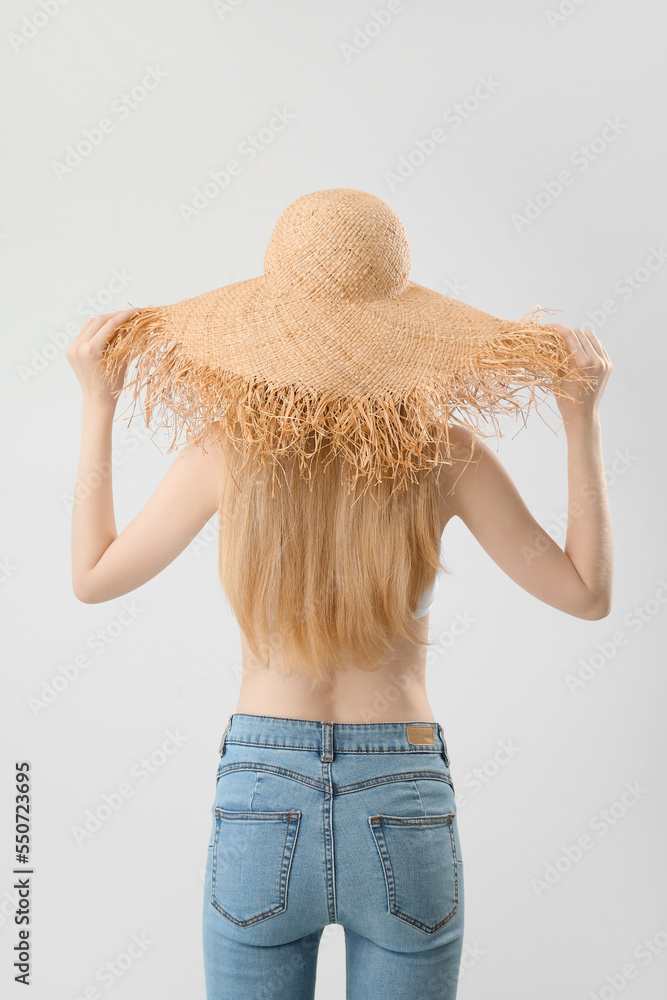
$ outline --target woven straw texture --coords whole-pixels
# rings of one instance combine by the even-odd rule
[[[374,195],[350,189],[332,189],[303,196],[284,210],[273,230],[264,259],[264,274],[171,305],[145,307],[119,329],[100,361],[106,378],[113,379],[120,366],[137,361],[133,379],[125,382],[137,404],[143,395],[145,420],[173,430],[172,451],[183,429],[187,440],[200,441],[212,434],[224,435],[261,462],[297,454],[304,474],[308,476],[309,456],[323,443],[344,458],[349,482],[393,477],[398,486],[415,479],[415,472],[440,465],[450,457],[448,425],[456,421],[479,431],[481,421],[489,421],[500,435],[499,416],[526,414],[538,402],[536,390],[567,396],[560,384],[564,375],[587,386],[592,378],[579,371],[564,371],[568,355],[562,337],[540,325],[548,311],[537,307],[516,321],[503,320],[409,280],[411,261],[407,236],[399,217]]]

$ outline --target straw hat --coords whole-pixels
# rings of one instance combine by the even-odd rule
[[[261,461],[298,454],[304,476],[314,451],[325,442],[347,459],[348,480],[393,477],[400,486],[421,469],[436,467],[451,457],[448,431],[450,422],[463,423],[478,432],[479,420],[490,420],[499,434],[498,415],[528,413],[537,389],[567,396],[559,384],[564,376],[588,384],[592,377],[563,369],[569,357],[562,336],[539,325],[545,311],[538,306],[515,321],[503,320],[409,280],[411,257],[405,230],[398,216],[379,198],[355,189],[322,190],[299,198],[284,210],[271,233],[264,260],[264,274],[169,305],[145,307],[119,329],[100,360],[105,377],[112,379],[121,364],[138,361],[133,381],[135,405],[143,392],[146,424],[158,412],[160,425],[174,428],[171,452],[183,427],[188,440],[200,442],[211,433],[224,435]],[[527,399],[516,395],[528,388]]]

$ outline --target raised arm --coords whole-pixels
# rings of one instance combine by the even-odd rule
[[[455,429],[455,463],[445,478],[445,500],[452,516],[460,517],[491,558],[514,582],[541,601],[577,618],[595,620],[605,617],[610,613],[612,594],[613,556],[611,524],[601,445],[599,401],[612,368],[608,355],[593,333],[554,325],[554,329],[565,337],[569,351],[576,351],[573,362],[598,376],[597,385],[587,393],[567,385],[575,400],[557,399],[567,439],[568,505],[566,541],[563,550],[532,516],[512,480],[494,452],[482,442],[477,442],[472,461],[464,465],[470,453],[472,434],[460,428]]]
[[[192,541],[218,508],[223,460],[222,452],[213,444],[206,445],[206,453],[198,446],[188,445],[175,459],[146,505],[119,535],[116,529],[111,476],[112,427],[117,397],[113,394],[122,387],[122,372],[115,387],[102,387],[96,365],[104,347],[119,325],[132,315],[131,310],[87,320],[66,354],[83,389],[81,449],[72,519],[72,583],[75,596],[84,603],[99,603],[119,597],[137,588],[158,574]]]

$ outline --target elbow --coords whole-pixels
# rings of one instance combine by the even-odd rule
[[[585,614],[580,616],[586,620],[595,621],[606,618],[610,614],[612,604],[611,595],[604,595],[602,596],[597,596],[587,608]]]
[[[83,581],[72,581],[72,587],[75,598],[80,602],[86,604],[94,604],[99,603],[99,597],[90,586]]]
[[[79,588],[74,588],[74,595],[77,600],[82,603],[87,604],[92,604],[96,603],[92,596]]]

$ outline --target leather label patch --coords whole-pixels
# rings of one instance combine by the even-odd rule
[[[413,745],[422,744],[435,745],[435,738],[433,726],[409,725],[406,728],[408,742]]]

